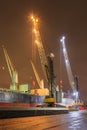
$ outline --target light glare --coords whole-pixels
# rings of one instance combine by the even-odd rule
[[[60,42],[64,42],[65,38],[65,36],[62,36],[61,40],[60,38]]]
[[[36,29],[34,27],[33,32],[36,33],[37,33]]]
[[[66,52],[66,48],[63,48],[63,52]]]

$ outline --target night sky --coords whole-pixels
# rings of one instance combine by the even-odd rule
[[[31,66],[30,61],[32,58],[32,30],[31,32],[32,26],[31,21],[28,20],[28,17],[32,12],[39,17],[40,21],[40,26],[39,24],[40,32],[41,36],[44,47],[47,55],[51,52],[55,54],[54,62],[54,70],[56,77],[55,81],[57,85],[58,83],[59,85],[60,69],[61,71],[61,77],[63,81],[63,87],[64,91],[70,89],[65,65],[63,56],[61,55],[62,60],[61,61],[61,67],[60,64],[60,37],[63,35],[67,36],[66,37],[66,44],[70,62],[73,74],[73,75],[77,74],[79,81],[79,87],[80,93],[82,97],[86,97],[87,91],[87,4],[86,0],[65,0],[67,1],[61,0],[0,0],[0,53],[0,87],[8,87],[11,81],[10,77],[4,56],[2,48],[3,44],[6,48],[10,57],[18,72],[19,76],[19,82],[20,84],[24,83],[28,83],[31,86],[32,81],[35,80],[34,74]],[[38,62],[36,66],[37,66],[37,70],[42,79],[42,72],[41,74],[39,59],[37,59]],[[2,66],[4,66],[5,70],[1,69]]]

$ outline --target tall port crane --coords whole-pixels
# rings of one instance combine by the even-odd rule
[[[44,48],[42,42],[40,34],[38,27],[38,23],[39,23],[38,19],[33,16],[31,16],[31,18],[33,26],[34,39],[33,40],[34,42],[37,46],[39,54],[40,59],[43,72],[46,79],[47,79],[45,68],[45,65],[49,64],[47,62],[47,60]]]
[[[11,83],[10,88],[12,90],[17,90],[18,80],[18,74],[14,66],[11,61],[9,56],[5,47],[3,45],[3,50],[5,57],[7,65],[11,79]]]
[[[64,57],[66,68],[67,72],[70,85],[74,93],[76,93],[76,88],[74,79],[71,68],[69,60],[67,51],[65,43],[65,37],[63,36],[60,40],[60,41],[62,44],[61,43],[62,47],[62,50]]]
[[[42,42],[39,30],[38,25],[39,22],[37,18],[33,16],[31,16],[31,19],[33,24],[33,28],[34,38],[33,36],[34,40],[33,38],[35,45],[36,43],[39,54],[40,59],[42,68],[45,78],[48,83],[49,89],[48,87],[49,91],[49,98],[46,98],[45,102],[53,103],[54,101],[54,95],[53,97],[54,89],[54,80],[53,65],[53,56],[52,52],[51,55],[46,56],[44,48]]]

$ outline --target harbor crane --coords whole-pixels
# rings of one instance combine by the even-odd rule
[[[66,67],[68,78],[69,79],[69,83],[72,89],[74,94],[78,97],[78,90],[77,79],[76,75],[75,77],[73,76],[70,64],[67,51],[65,43],[65,36],[63,36],[60,40],[60,41],[62,44],[61,43],[62,49],[63,54]]]
[[[44,48],[42,42],[40,34],[38,27],[38,23],[39,23],[38,19],[33,16],[31,16],[31,18],[33,26],[34,39],[33,39],[36,46],[37,44],[37,47],[39,54],[40,59],[43,72],[46,79],[47,80],[46,72],[45,69],[45,65],[49,64],[46,62],[48,62],[47,59]]]
[[[18,74],[12,62],[11,61],[9,56],[5,47],[3,45],[3,50],[5,57],[7,65],[11,79],[10,89],[13,90],[17,90],[18,80]]]
[[[42,42],[39,30],[38,25],[39,22],[37,18],[33,16],[31,16],[31,19],[33,24],[33,28],[34,38],[33,36],[34,39],[33,40],[35,44],[36,46],[37,44],[37,47],[39,54],[40,59],[43,72],[45,78],[48,83],[49,87],[49,98],[45,98],[47,99],[45,101],[53,103],[54,99],[53,95],[54,91],[53,88],[54,90],[54,79],[53,66],[53,62],[52,58],[53,60],[52,54],[47,56],[46,56],[44,48]]]

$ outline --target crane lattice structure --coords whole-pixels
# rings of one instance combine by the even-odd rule
[[[7,65],[11,79],[11,83],[10,88],[12,90],[17,90],[18,80],[18,74],[13,64],[12,63],[10,58],[5,47],[3,45],[3,50],[5,57]]]
[[[40,34],[38,27],[38,19],[33,16],[31,16],[32,21],[33,25],[34,39],[33,39],[35,44],[37,45],[38,50],[40,59],[43,72],[46,79],[47,79],[45,68],[45,66],[47,66],[48,65],[47,60],[47,59],[44,48],[42,42]]]
[[[37,81],[40,88],[43,89],[44,87],[44,85],[43,80],[41,80],[38,74],[33,62],[31,60],[31,64],[35,75]]]
[[[48,83],[49,89],[50,97],[53,97],[54,81],[54,77],[53,68],[53,59],[54,55],[52,53],[46,57],[45,51],[43,46],[40,34],[38,26],[39,21],[38,20],[38,19],[33,16],[31,16],[32,21],[33,25],[34,38],[33,36],[34,40],[33,38],[35,45],[36,43],[39,54],[40,59],[43,72],[45,78]]]
[[[63,36],[60,40],[60,42],[63,44],[61,44],[62,46],[62,50],[64,57],[66,68],[69,81],[71,87],[74,93],[76,92],[76,89],[74,79],[71,68],[69,60],[67,51],[65,43],[65,37]]]

